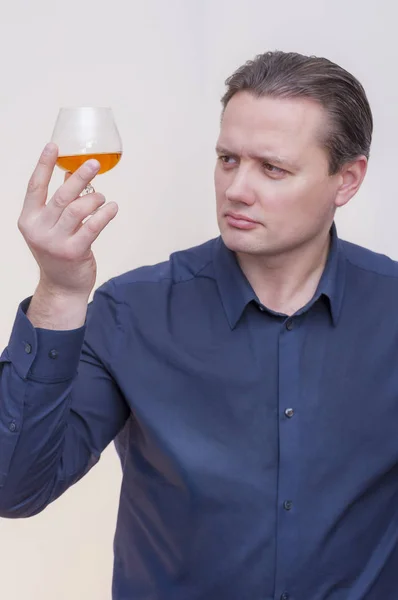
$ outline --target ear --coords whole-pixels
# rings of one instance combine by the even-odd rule
[[[366,174],[368,161],[365,156],[361,156],[354,161],[349,162],[343,165],[339,173],[340,184],[337,191],[335,202],[336,207],[341,207],[348,203],[351,198],[356,194],[360,187]]]

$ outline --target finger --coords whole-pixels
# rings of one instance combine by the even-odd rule
[[[114,202],[109,202],[92,215],[80,228],[71,239],[71,241],[76,251],[83,253],[87,251],[103,230],[117,214],[118,210],[118,205]]]
[[[67,172],[65,173],[64,182],[65,182],[69,179],[72,174],[71,172]]]
[[[61,187],[57,190],[52,198],[47,204],[41,216],[42,224],[48,227],[52,227],[56,224],[62,213],[69,204],[75,200],[95,176],[98,172],[100,168],[100,163],[94,159],[90,159],[83,164],[78,170],[69,177]]]
[[[29,181],[23,207],[22,212],[25,213],[37,210],[44,206],[47,198],[48,190],[48,186],[50,182],[58,156],[58,149],[56,145],[52,143],[48,143],[44,149],[40,157],[36,167]]]
[[[77,199],[69,204],[64,210],[54,228],[63,233],[70,234],[74,233],[82,225],[82,221],[91,215],[105,203],[105,198],[102,194],[96,193],[91,193]]]

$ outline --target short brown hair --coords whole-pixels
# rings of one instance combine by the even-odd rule
[[[354,76],[338,65],[325,58],[275,51],[262,54],[247,62],[235,71],[226,81],[227,90],[222,99],[223,111],[230,100],[238,91],[248,91],[257,97],[268,96],[289,98],[298,97],[313,99],[321,104],[326,110],[330,118],[330,126],[323,142],[329,154],[329,174],[336,174],[343,164],[364,155],[369,158],[373,127],[372,112],[363,87]]]

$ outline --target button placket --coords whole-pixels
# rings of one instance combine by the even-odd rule
[[[295,411],[293,407],[299,405],[300,397],[300,359],[302,352],[301,322],[299,317],[288,317],[281,324],[279,343],[279,389],[278,402],[280,419],[279,420],[279,453],[278,492],[279,504],[277,534],[277,559],[275,579],[276,588],[279,592],[278,598],[289,600],[290,596],[287,591],[283,591],[287,583],[286,577],[297,559],[298,549],[298,536],[297,513],[294,509],[295,501],[298,491],[298,472],[295,467],[295,463],[299,449],[299,436],[298,421],[294,420]]]
[[[294,323],[293,319],[288,319],[286,322],[285,326],[288,331],[292,331],[294,328]]]

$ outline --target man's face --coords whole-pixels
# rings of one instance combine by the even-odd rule
[[[215,182],[218,222],[221,234],[227,247],[236,252],[267,256],[274,256],[288,252],[310,241],[323,232],[327,232],[333,220],[336,207],[335,200],[342,177],[329,175],[328,156],[320,141],[321,136],[327,126],[327,116],[323,108],[315,102],[307,99],[287,99],[267,97],[257,98],[247,92],[238,92],[229,102],[224,112],[217,147],[218,158],[215,173]]]

